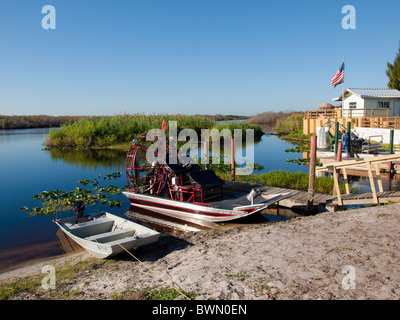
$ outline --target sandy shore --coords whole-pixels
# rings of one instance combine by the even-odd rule
[[[20,292],[13,299],[52,299],[62,292],[74,292],[67,299],[109,299],[118,295],[137,299],[135,293],[147,288],[161,285],[167,286],[154,272],[181,290],[197,294],[197,299],[381,299],[400,299],[400,204],[384,206],[332,213],[328,212],[309,217],[297,218],[286,222],[238,227],[234,228],[162,236],[158,243],[138,250],[133,253],[153,271],[127,255],[108,261],[96,260],[83,253],[74,256],[44,262],[0,275],[0,281],[8,281],[14,277],[40,275],[42,265],[53,264],[57,271],[63,266],[83,261],[95,262],[79,269],[71,278],[57,280],[55,290],[45,290],[39,286],[34,292]]]

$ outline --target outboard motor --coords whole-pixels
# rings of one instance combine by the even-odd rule
[[[79,220],[79,218],[83,217],[84,209],[85,211],[85,206],[84,201],[80,200],[79,200],[75,202],[73,206],[73,210],[76,214],[76,219]]]

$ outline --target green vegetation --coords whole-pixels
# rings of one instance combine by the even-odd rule
[[[63,267],[57,268],[57,290],[50,290],[50,298],[55,299],[69,299],[81,294],[76,290],[68,291],[68,286],[75,281],[75,277],[81,272],[86,271],[87,276],[97,268],[107,262],[104,260],[92,260],[90,261],[85,261]],[[14,278],[8,281],[0,282],[0,300],[7,300],[12,298],[21,293],[29,293],[38,296],[46,293],[46,290],[42,288],[42,284],[43,274],[36,275],[38,274],[29,277],[19,278]]]
[[[399,50],[393,63],[394,64],[392,64],[388,62],[387,64],[388,70],[387,68],[386,75],[387,75],[389,79],[388,86],[389,89],[395,89],[400,90],[400,47]]]
[[[281,112],[277,113],[273,112],[265,112],[252,117],[248,121],[249,123],[260,124],[270,124],[275,125],[275,131],[278,136],[284,136],[288,139],[306,139],[310,137],[303,135],[303,113],[297,112]]]
[[[29,210],[30,215],[49,215],[72,210],[72,207],[77,200],[83,200],[87,205],[94,206],[98,203],[104,204],[108,203],[110,207],[121,207],[121,201],[117,200],[109,199],[109,196],[118,195],[125,189],[113,185],[103,186],[99,185],[99,180],[109,180],[121,178],[122,172],[116,172],[107,174],[102,178],[100,174],[99,174],[97,179],[82,179],[76,182],[84,186],[91,185],[95,188],[91,189],[84,189],[77,187],[73,190],[68,192],[60,190],[45,191],[33,196],[33,199],[41,200],[41,206],[29,209],[28,207],[24,206],[19,210],[27,211]]]
[[[303,114],[301,113],[293,113],[287,118],[283,120],[277,120],[275,128],[276,132],[279,136],[285,136],[285,138],[292,139],[306,139],[310,137],[308,136],[303,135]]]
[[[42,115],[20,116],[10,116],[0,115],[0,129],[14,129],[37,128],[41,128],[58,127],[64,124],[72,123],[76,121],[86,117],[78,116],[54,116]]]
[[[22,292],[32,292],[36,290],[41,285],[41,281],[42,280],[37,277],[35,277],[35,278],[27,280],[27,279],[24,280],[14,279],[9,282],[5,283],[0,283],[0,300],[7,300],[18,294]]]
[[[142,291],[142,292],[144,296],[145,300],[173,300],[179,296],[180,296],[180,293],[176,290],[170,287],[160,287],[156,286],[158,287],[146,288]],[[183,291],[182,292],[183,294],[190,299],[191,299],[195,298],[197,294],[189,292]]]
[[[255,116],[251,117],[247,120],[249,123],[258,124],[271,124],[275,125],[278,121],[284,121],[289,117],[300,113],[292,111],[290,112],[266,112],[258,114]]]
[[[239,181],[263,185],[306,191],[308,190],[309,177],[308,173],[302,172],[292,172],[285,170],[274,170],[266,173],[254,174],[246,176],[237,176],[235,180]],[[328,194],[332,194],[333,186],[334,182],[333,178],[329,177],[316,177],[315,182],[315,192],[319,193]],[[342,182],[340,182],[340,188],[342,193],[345,194],[345,184]]]
[[[64,125],[58,130],[51,130],[45,145],[50,148],[58,148],[62,147],[75,148],[101,148],[122,145],[125,147],[135,138],[149,130],[161,127],[164,119],[168,126],[169,121],[177,121],[177,128],[178,132],[186,128],[195,130],[200,135],[202,129],[211,129],[215,128],[219,130],[226,128],[233,130],[234,129],[254,129],[256,138],[263,134],[261,129],[256,125],[243,122],[231,122],[217,123],[216,121],[203,116],[167,115],[139,115],[141,114],[129,115],[125,114],[98,118],[86,118],[70,124]]]
[[[59,127],[64,124],[67,124],[87,118],[100,120],[103,116],[60,116],[38,115],[25,115],[21,116],[11,115],[13,116],[0,115],[0,129],[15,129],[38,128],[50,128]],[[224,115],[219,114],[215,115],[198,115],[209,120],[218,121],[241,120],[249,118],[244,116],[230,115]]]

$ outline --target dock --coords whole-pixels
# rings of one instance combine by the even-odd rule
[[[351,194],[341,195],[341,205],[353,205],[372,204],[376,204],[375,199],[374,200],[375,195],[371,192],[372,193]],[[400,202],[400,191],[385,191],[383,192],[376,192],[376,196],[380,204],[381,203]],[[332,199],[328,200],[327,204],[335,205],[339,205],[339,201],[337,197],[331,195]]]
[[[316,193],[314,193],[313,206],[323,208],[327,211],[336,211],[338,207],[349,205],[363,205],[385,203],[396,202],[400,202],[400,191],[383,191],[379,169],[372,175],[372,165],[376,168],[377,163],[385,161],[398,160],[400,155],[391,155],[393,156],[376,157],[366,160],[368,161],[356,160],[328,163],[316,171],[328,171],[332,172],[336,170],[344,168],[344,172],[347,194],[342,195],[338,186],[338,178],[336,174],[335,183],[336,195]],[[254,188],[258,189],[262,192],[271,193],[285,193],[290,192],[289,196],[279,202],[279,205],[285,207],[293,209],[305,209],[308,205],[308,192],[284,188],[268,186],[232,181],[225,181],[224,190],[238,192],[248,193]],[[372,188],[372,192],[368,193],[350,193],[346,172],[346,168],[356,165],[361,165],[366,164]],[[374,178],[377,178],[378,182],[379,192],[376,192]]]
[[[225,181],[224,190],[231,191],[239,192],[248,193],[254,188],[258,189],[262,192],[271,193],[271,194],[278,193],[285,193],[290,192],[290,195],[286,198],[280,201],[279,200],[279,205],[285,207],[293,209],[303,209],[307,207],[308,203],[308,191],[303,191],[291,189],[253,184],[246,183],[233,181]],[[328,194],[314,193],[313,206],[329,206],[332,202],[332,200],[336,197]]]
[[[340,206],[354,204],[373,204],[386,203],[390,201],[396,202],[400,199],[397,192],[384,192],[382,182],[379,165],[383,163],[391,163],[400,160],[400,154],[392,154],[390,155],[384,155],[368,158],[334,162],[326,164],[316,169],[317,172],[329,172],[333,173],[334,181],[334,190],[336,194],[336,200],[332,200],[332,203],[336,203]],[[360,194],[351,194],[350,192],[348,180],[348,174],[347,170],[356,167],[364,167],[368,173],[372,193]],[[339,173],[341,172],[344,179],[346,190],[346,195],[341,195],[339,184]],[[376,178],[378,184],[379,192],[376,191],[375,183],[374,178]]]

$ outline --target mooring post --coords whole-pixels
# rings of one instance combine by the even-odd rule
[[[338,149],[339,132],[339,123],[337,122],[335,122],[335,155],[337,155]]]
[[[234,138],[232,138],[231,141],[231,181],[235,181],[235,155],[234,142]]]
[[[205,167],[208,171],[209,167],[209,141],[205,140],[203,143],[204,151],[204,159]]]
[[[394,154],[394,131],[392,128],[390,131],[390,139],[389,154]],[[393,163],[391,162],[389,162],[389,171],[390,175],[392,174],[393,170]]]
[[[316,165],[316,160],[317,140],[317,136],[311,136],[310,160],[309,171],[309,176],[308,197],[308,205],[307,203],[308,212],[311,212],[313,208],[314,192],[315,179]]]

